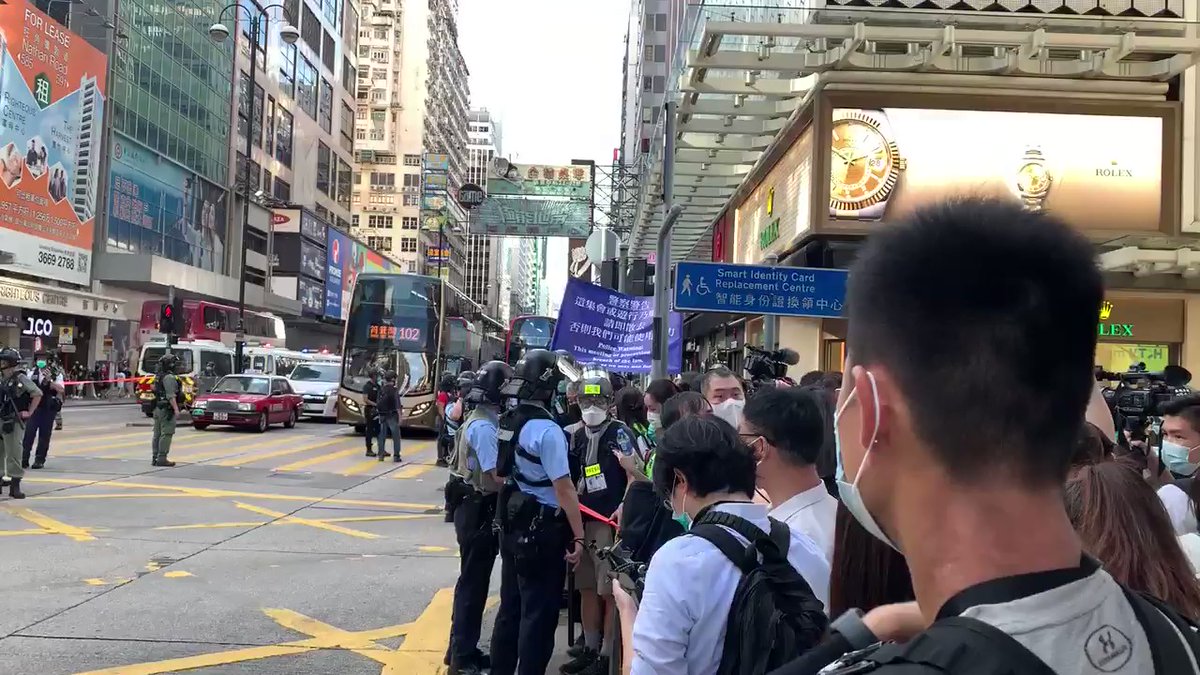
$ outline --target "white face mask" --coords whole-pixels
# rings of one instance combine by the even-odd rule
[[[583,421],[586,425],[594,427],[603,423],[608,418],[608,413],[605,408],[597,407],[589,407],[581,409],[581,416]]]
[[[848,483],[845,479],[842,456],[842,445],[839,426],[839,420],[857,393],[857,389],[851,391],[843,405],[837,410],[834,419],[835,442],[838,462],[837,485],[842,502],[853,516],[870,534],[899,552],[900,548],[882,529],[865,504],[858,486],[871,452],[874,448],[880,424],[880,408],[878,392],[873,374],[867,371],[867,376],[871,384],[874,406],[874,429],[853,481]]]
[[[653,429],[658,430],[661,428],[661,413],[654,411],[649,411],[647,414],[647,418],[649,423]]]
[[[745,400],[731,398],[711,407],[714,415],[730,424],[735,429],[739,428],[742,418],[742,412],[745,404]]]

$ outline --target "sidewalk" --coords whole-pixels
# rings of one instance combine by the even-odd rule
[[[137,399],[133,397],[115,398],[110,399],[106,398],[95,399],[87,398],[79,399],[69,398],[64,401],[64,409],[94,407],[128,405],[134,405],[138,403]]]

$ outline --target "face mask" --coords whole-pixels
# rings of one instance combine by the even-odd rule
[[[1188,448],[1180,444],[1169,441],[1163,440],[1161,445],[1160,456],[1163,462],[1172,473],[1182,476],[1190,476],[1196,472],[1198,467],[1197,463],[1189,461],[1189,453],[1195,448]]]
[[[604,408],[594,407],[583,408],[581,414],[583,422],[588,426],[594,427],[603,423],[608,418],[608,412]]]
[[[684,510],[686,507],[686,495],[685,493],[681,510],[677,512],[672,505],[670,499],[667,500],[667,507],[671,509],[672,515],[672,520],[680,525],[684,531],[689,531],[692,524],[691,516]],[[672,490],[672,495],[674,491],[674,484]]]
[[[744,400],[730,398],[712,407],[712,411],[714,415],[727,422],[736,429],[739,427],[742,420],[742,412],[745,404]]]
[[[661,430],[661,413],[652,411],[647,413],[647,418],[650,425],[655,431]]]
[[[44,360],[40,360],[36,362],[36,366],[39,368],[45,368],[47,364],[48,363]]]
[[[838,460],[837,479],[839,494],[844,505],[853,516],[870,534],[899,552],[900,550],[896,543],[887,536],[867,508],[858,487],[870,454],[874,447],[880,424],[880,410],[878,394],[873,374],[868,371],[867,376],[871,384],[875,414],[874,429],[853,482],[846,482],[843,466],[839,420],[857,393],[857,389],[851,392],[834,417],[834,429],[836,452]]]

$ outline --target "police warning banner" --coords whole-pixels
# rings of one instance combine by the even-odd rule
[[[578,362],[585,365],[595,365],[618,373],[641,373],[651,371],[653,336],[654,298],[631,296],[577,279],[568,279],[551,346],[553,350],[564,349],[571,353]],[[682,361],[682,316],[672,311],[668,323],[669,357],[668,370],[673,373],[680,372]]]

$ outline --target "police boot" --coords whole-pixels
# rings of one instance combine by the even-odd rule
[[[177,466],[175,462],[167,460],[166,458],[159,458],[161,459],[156,459],[152,462],[152,466],[159,467],[172,467]]]
[[[21,478],[12,478],[10,485],[10,496],[14,499],[23,499],[27,496],[20,489]]]
[[[484,675],[484,670],[477,664],[472,663],[462,666],[451,665],[448,670],[448,675]]]

